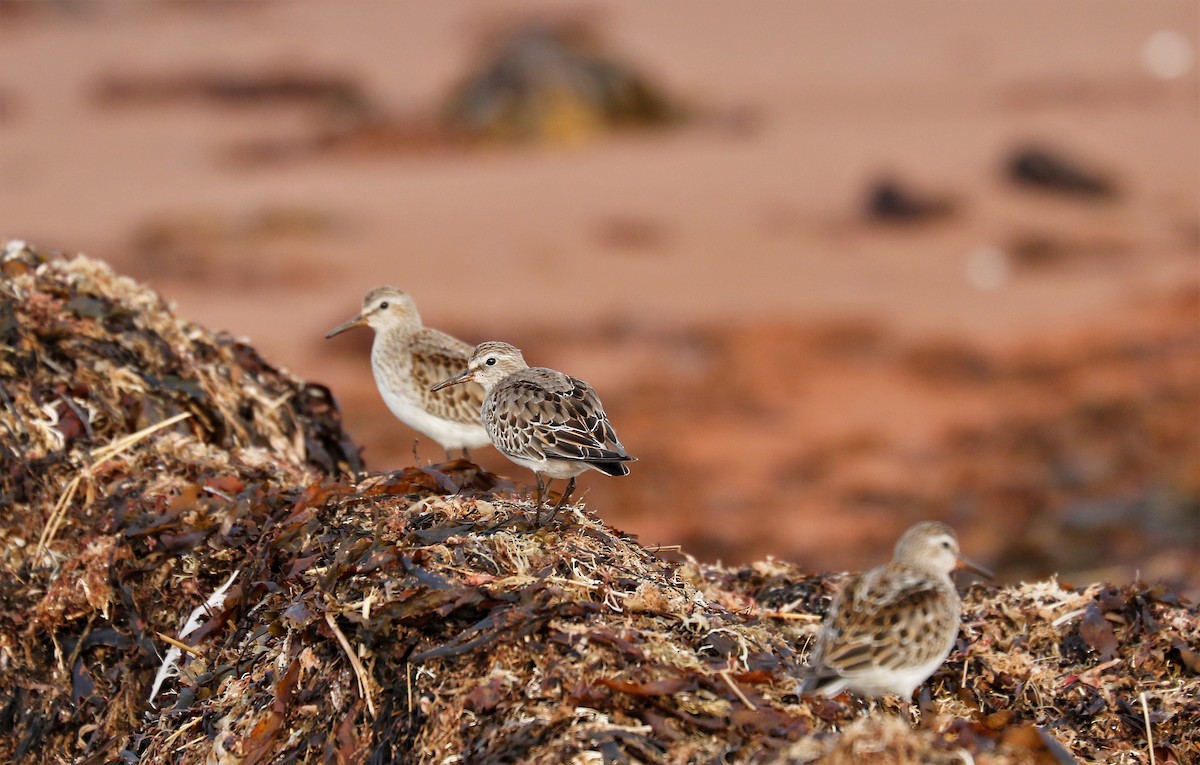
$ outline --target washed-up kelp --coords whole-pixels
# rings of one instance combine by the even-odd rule
[[[361,467],[357,449],[344,434],[329,391],[272,369],[250,346],[181,321],[150,291],[89,258],[46,257],[14,242],[4,250],[0,288],[0,715],[0,759],[40,761],[57,752],[65,762],[131,730],[145,701],[144,674],[158,663],[156,630],[173,634],[180,627],[178,614],[191,609],[252,550],[268,529],[264,508],[316,481]]]
[[[663,126],[682,120],[685,110],[641,72],[608,54],[591,27],[581,21],[533,22],[499,34],[473,71],[455,88],[444,107],[443,124],[450,134],[498,142],[573,141],[612,129]]]
[[[893,702],[800,698],[793,693],[804,655],[839,579],[771,560],[736,570],[699,564],[684,554],[646,548],[575,505],[554,524],[536,528],[529,502],[512,499],[515,486],[464,461],[354,478],[359,464],[327,393],[270,368],[247,347],[178,320],[154,295],[91,260],[47,258],[10,245],[0,295],[3,389],[0,537],[0,760],[17,762],[342,763],[427,762],[962,762],[968,754],[978,763],[1149,762],[1152,735],[1156,763],[1193,763],[1199,756],[1198,610],[1156,585],[1068,587],[1053,581],[968,590],[963,631],[955,651],[918,696],[919,728]]]

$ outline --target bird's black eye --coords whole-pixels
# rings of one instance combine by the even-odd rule
[[[491,366],[495,365],[497,361],[498,360],[494,357],[490,357],[485,361],[486,365]]]
[[[383,309],[387,309],[389,306],[389,302],[385,301],[380,304],[379,308],[382,310]]]

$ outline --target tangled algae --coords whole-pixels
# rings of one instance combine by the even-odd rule
[[[735,569],[664,557],[574,506],[554,525],[535,529],[529,504],[511,499],[512,485],[463,461],[365,476],[328,391],[275,370],[246,345],[179,320],[155,294],[90,259],[48,256],[13,243],[4,252],[0,307],[0,760],[16,762],[264,763],[505,762],[816,762],[1139,763],[1200,761],[1200,620],[1196,608],[1156,585],[1068,587],[1055,581],[969,590],[959,645],[921,693],[919,727],[904,718],[895,703],[797,698],[794,678],[839,577],[809,575],[776,560]]]

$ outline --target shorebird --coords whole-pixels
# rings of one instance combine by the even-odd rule
[[[528,366],[519,350],[512,345],[493,341],[480,344],[472,352],[466,369],[434,386],[434,392],[469,381],[480,383],[485,391],[481,412],[483,424],[492,443],[505,457],[534,471],[537,488],[536,512],[539,526],[544,493],[543,477],[570,480],[546,522],[551,520],[574,491],[577,477],[591,468],[614,477],[629,474],[627,462],[636,461],[621,444],[594,390],[585,382],[552,369]]]
[[[490,441],[479,417],[485,391],[478,385],[466,385],[451,391],[433,392],[430,386],[449,375],[464,369],[471,352],[471,346],[443,332],[424,327],[414,302],[410,296],[397,288],[384,286],[373,289],[365,295],[361,314],[333,328],[324,336],[328,339],[355,327],[370,326],[375,332],[371,355],[374,378],[384,401],[398,419],[442,445],[448,460],[453,459],[452,450],[461,449],[464,457],[468,457],[468,449],[485,445]]]
[[[835,596],[818,635],[809,662],[810,672],[798,691],[833,696],[847,689],[862,695],[876,697],[893,692],[909,702],[916,688],[927,680],[948,656],[960,628],[961,602],[949,573],[956,568],[967,568],[990,578],[989,571],[961,556],[954,530],[940,522],[921,522],[908,529],[897,542],[892,562],[850,577]]]

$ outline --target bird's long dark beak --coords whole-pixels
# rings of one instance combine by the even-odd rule
[[[368,323],[364,315],[360,315],[339,325],[326,333],[325,338],[328,339],[355,327],[364,326]]]
[[[992,571],[986,567],[962,556],[958,556],[956,569],[964,569],[973,572],[988,579],[995,579],[994,575]]]
[[[472,373],[469,368],[431,387],[430,390],[434,392],[450,386],[468,381],[472,379]]]

